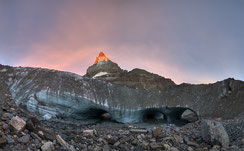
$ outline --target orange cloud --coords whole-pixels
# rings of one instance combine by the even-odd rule
[[[54,69],[61,70],[71,71],[75,72],[72,69],[72,67],[78,66],[82,67],[85,63],[93,62],[91,57],[94,51],[92,48],[83,48],[76,50],[71,51],[69,50],[63,50],[61,51],[57,50],[53,50],[53,48],[48,48],[43,46],[33,48],[33,50],[36,50],[27,55],[21,60],[17,63],[18,65],[23,66],[41,67]]]

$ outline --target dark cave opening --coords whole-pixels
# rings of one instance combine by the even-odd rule
[[[195,111],[189,108],[185,107],[169,107],[153,108],[149,108],[141,110],[138,112],[133,113],[133,116],[121,116],[119,111],[117,112],[113,112],[113,116],[108,110],[101,108],[91,107],[84,110],[82,111],[74,114],[76,118],[76,119],[83,120],[91,120],[95,122],[120,122],[124,120],[125,121],[129,118],[134,118],[136,122],[153,123],[162,123],[162,124],[166,123],[170,123],[178,125],[182,125],[186,124],[190,122],[194,122],[198,120],[198,116]]]
[[[190,122],[194,122],[198,120],[198,116],[195,111],[189,108],[183,107],[167,107],[165,108],[152,108],[146,109],[141,112],[142,121],[144,122],[155,123],[170,123],[174,124],[179,125],[179,126],[184,125]]]
[[[143,122],[166,122],[166,118],[165,114],[157,110],[153,109],[149,109],[145,111],[141,114],[143,114],[142,119],[143,117]]]
[[[85,111],[81,113],[79,113],[80,117],[81,115],[83,119],[88,119],[92,120],[105,121],[110,120],[112,119],[110,113],[105,110],[97,108],[90,108]]]

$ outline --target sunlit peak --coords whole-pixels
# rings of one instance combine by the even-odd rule
[[[97,56],[94,64],[97,64],[98,62],[105,61],[109,61],[110,59],[102,52],[100,52],[98,58]]]

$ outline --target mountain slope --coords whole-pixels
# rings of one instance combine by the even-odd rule
[[[168,79],[152,73],[145,71],[147,70],[139,69],[134,69],[131,71],[122,70],[118,65],[110,60],[106,59],[107,58],[104,53],[101,52],[97,58],[96,59],[95,64],[94,64],[87,69],[86,77],[93,78],[110,82],[114,84],[117,84],[125,86],[132,88],[139,89],[144,90],[142,89],[151,90],[165,90],[172,87],[176,85],[171,79]]]

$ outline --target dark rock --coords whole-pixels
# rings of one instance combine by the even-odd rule
[[[174,135],[175,140],[176,142],[181,144],[184,143],[183,138],[182,137],[178,135]]]
[[[23,136],[18,139],[18,142],[23,143],[28,143],[30,139],[30,135],[28,134],[24,136]]]
[[[208,151],[220,151],[217,149],[211,149]]]
[[[135,138],[132,142],[132,145],[136,145],[134,146],[138,145],[138,142]]]
[[[11,119],[10,116],[11,118],[10,113],[5,113],[2,115],[2,119],[5,120]]]
[[[123,144],[120,144],[119,146],[121,150],[122,151],[130,151],[130,149],[127,145]]]
[[[191,141],[187,141],[187,145],[197,147],[199,147],[199,144],[196,143]]]
[[[26,128],[31,131],[34,131],[36,128],[32,121],[33,120],[28,119],[26,123]]]
[[[159,127],[155,129],[154,128],[152,132],[153,136],[153,137],[158,138],[156,137],[160,136],[161,132],[161,128]]]
[[[137,151],[143,151],[143,147],[141,145],[137,145],[134,150]]]
[[[102,151],[110,151],[110,149],[109,145],[104,145]]]
[[[11,137],[6,137],[7,142],[10,144],[15,143],[14,139]]]
[[[213,145],[217,145],[219,144],[226,148],[229,147],[229,137],[223,126],[220,122],[218,122],[211,120],[205,120],[201,121],[201,135],[204,141],[205,141],[212,144]]]
[[[52,141],[56,139],[56,134],[53,130],[52,132],[51,130],[46,128],[40,127],[41,131],[38,131],[43,133],[43,135],[42,135],[45,139],[50,140]],[[39,136],[41,137],[41,133]]]
[[[8,124],[4,123],[2,126],[4,130],[7,130],[9,128]]]
[[[128,137],[124,137],[119,140],[121,144],[122,144],[130,140],[132,138]]]
[[[40,125],[40,121],[38,120],[36,116],[31,115],[31,116],[28,117],[27,121],[30,120],[36,128],[37,125]]]
[[[7,108],[4,106],[1,107],[3,111],[7,111]]]
[[[7,141],[5,137],[3,136],[1,137],[0,138],[0,147],[3,147],[6,143],[7,145]]]
[[[115,136],[111,136],[113,137],[107,138],[107,142],[112,145],[116,143],[118,139],[119,138]]]
[[[114,142],[114,146],[116,147],[120,145],[120,142],[118,140],[115,144]]]
[[[39,140],[41,143],[42,140],[36,133],[32,132],[30,133],[31,137],[32,137]]]
[[[150,148],[153,150],[164,150],[165,148],[163,146],[156,144],[150,144]]]

